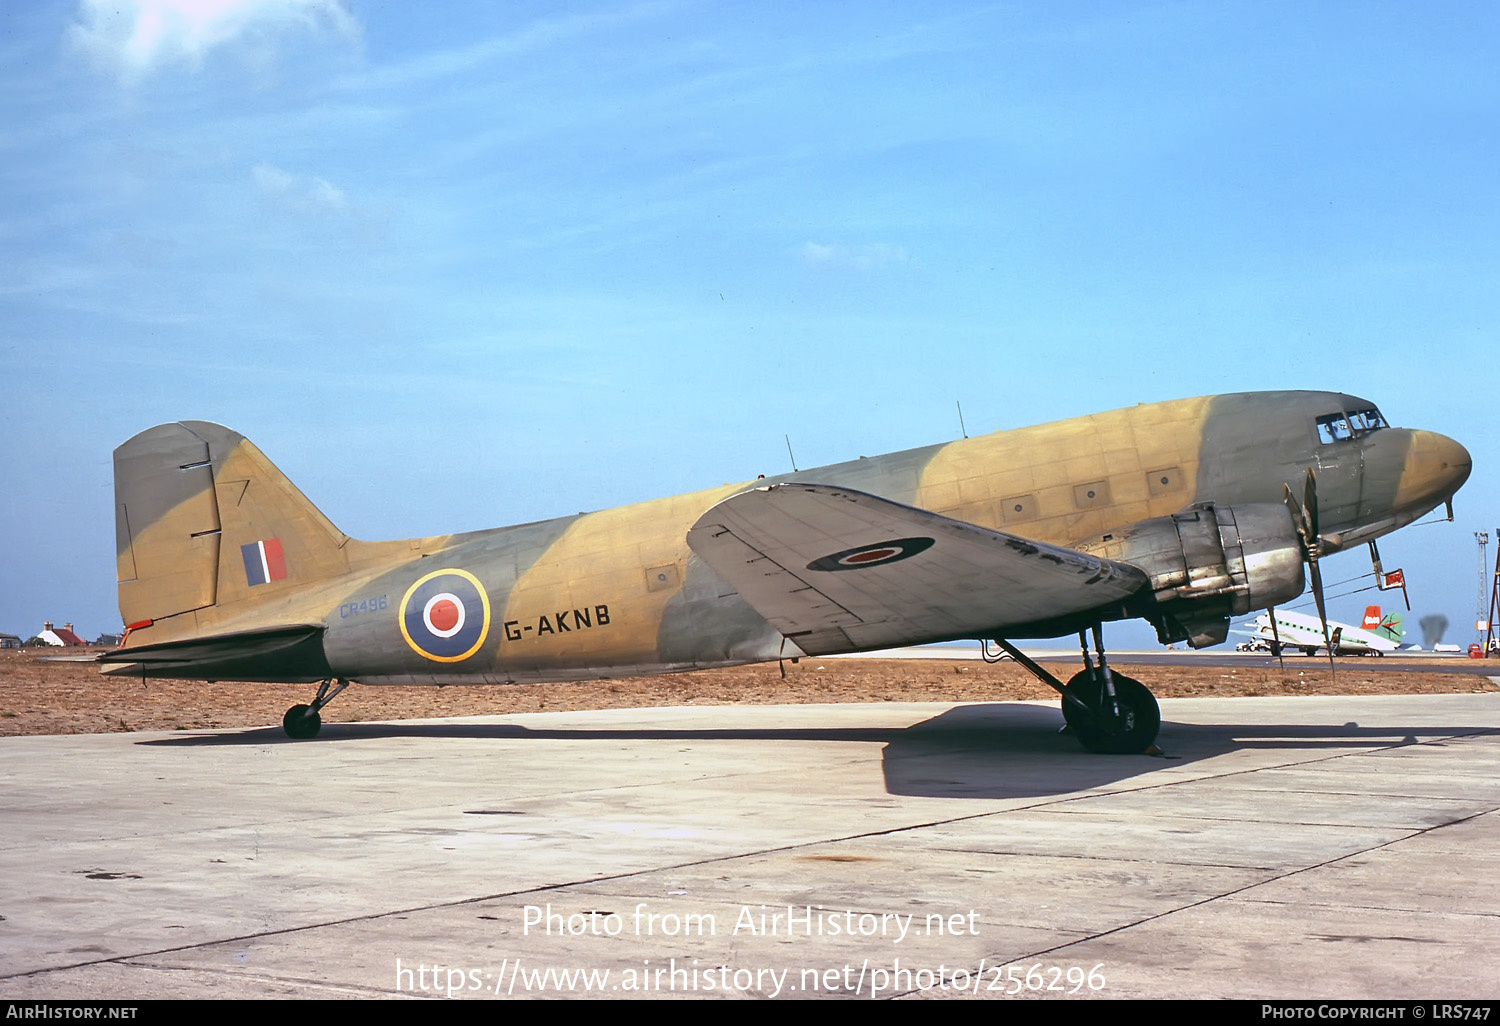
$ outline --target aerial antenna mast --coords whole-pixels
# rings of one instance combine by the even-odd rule
[[[1491,579],[1488,609],[1488,617],[1484,620],[1485,628],[1482,651],[1485,657],[1496,654],[1496,640],[1500,633],[1495,621],[1500,608],[1500,528],[1496,528],[1497,550],[1494,571]],[[1480,568],[1481,578],[1480,586],[1483,590],[1484,558],[1484,550],[1481,546]],[[1483,605],[1481,600],[1480,610],[1482,614]]]
[[[1486,585],[1488,562],[1486,558],[1489,534],[1483,531],[1473,532],[1478,548],[1478,578],[1476,597],[1475,629],[1482,644],[1487,644],[1489,633],[1489,625],[1486,620],[1490,597]],[[1500,532],[1497,532],[1497,542],[1500,542]],[[1496,554],[1500,554],[1499,548]]]

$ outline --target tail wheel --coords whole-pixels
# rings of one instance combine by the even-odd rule
[[[293,739],[308,739],[316,736],[321,728],[321,716],[308,705],[295,705],[286,712],[283,719],[283,727],[286,734]]]
[[[1085,712],[1066,696],[1061,704],[1064,719],[1086,749],[1099,754],[1142,754],[1154,743],[1160,729],[1160,708],[1152,693],[1138,681],[1117,673],[1111,674],[1119,712],[1103,708],[1103,688],[1093,671],[1085,670],[1072,677],[1066,688],[1066,695],[1076,697],[1089,712]]]

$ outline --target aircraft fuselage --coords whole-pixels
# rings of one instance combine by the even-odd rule
[[[257,483],[276,470],[243,438],[214,425],[182,424],[206,440],[219,515],[249,518],[238,538],[200,556],[196,569],[173,569],[170,582],[185,597],[168,599],[141,584],[143,553],[170,544],[133,520],[122,541],[121,602],[125,622],[151,622],[128,639],[126,647],[251,632],[273,624],[310,624],[324,629],[278,656],[197,661],[183,676],[265,680],[349,679],[365,683],[497,683],[599,678],[761,661],[799,651],[688,546],[687,531],[714,504],[748,488],[798,481],[852,489],[1010,535],[1113,557],[1122,529],[1211,503],[1224,507],[1281,504],[1287,485],[1298,491],[1309,466],[1315,471],[1324,552],[1363,542],[1406,525],[1447,500],[1469,474],[1468,452],[1442,435],[1384,426],[1372,403],[1339,393],[1279,392],[1228,395],[1150,404],[940,444],[590,513],[498,529],[393,542],[362,542],[345,537],[315,511],[299,516],[303,531],[267,536],[297,502]],[[1147,606],[1119,604],[1079,614],[1095,621],[1142,614]],[[1072,623],[1007,624],[1011,638],[1060,632]],[[160,518],[165,523],[188,505],[186,499]],[[270,542],[251,552],[244,537]]]

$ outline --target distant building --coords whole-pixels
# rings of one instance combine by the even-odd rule
[[[122,635],[114,634],[101,634],[92,644],[105,647],[118,647],[123,641]]]
[[[18,648],[22,647],[22,641],[18,636],[7,634],[0,634],[0,649],[5,649]]]
[[[44,622],[44,630],[37,636],[42,644],[57,647],[86,647],[87,643],[73,632],[73,624],[69,622],[64,624],[62,628],[54,628],[53,622]]]

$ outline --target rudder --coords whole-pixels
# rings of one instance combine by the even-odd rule
[[[1374,633],[1398,643],[1402,641],[1404,630],[1402,613],[1397,612],[1385,614],[1378,627],[1374,628]]]

